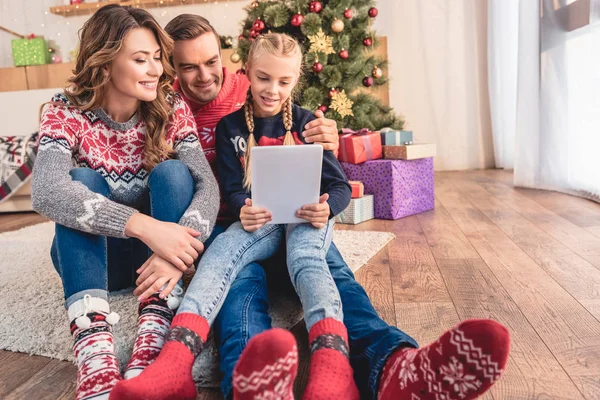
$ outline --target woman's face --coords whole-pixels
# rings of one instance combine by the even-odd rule
[[[158,80],[163,73],[163,67],[161,61],[161,49],[152,31],[146,28],[133,28],[125,37],[122,47],[117,56],[111,64],[104,72],[111,77],[107,88],[120,96],[141,101],[152,101],[156,99],[157,95]]]

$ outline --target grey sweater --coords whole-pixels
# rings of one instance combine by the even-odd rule
[[[148,195],[148,171],[142,165],[142,153],[144,148],[146,127],[137,114],[128,122],[118,123],[110,119],[102,109],[86,112],[58,104],[49,104],[43,111],[40,124],[38,153],[33,172],[32,189],[33,208],[41,214],[61,225],[97,235],[125,238],[125,227],[130,217],[140,209]],[[176,95],[171,117],[166,130],[166,140],[173,148],[177,158],[187,165],[195,183],[195,192],[191,203],[179,223],[201,232],[200,240],[205,241],[213,230],[219,208],[219,192],[217,183],[202,150],[191,110],[180,97]],[[110,198],[92,192],[80,182],[72,181],[69,171],[76,167],[91,168],[104,176],[111,190]],[[58,94],[51,99],[55,103],[70,104],[64,94]]]

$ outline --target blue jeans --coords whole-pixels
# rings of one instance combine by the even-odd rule
[[[349,334],[350,359],[354,372],[354,377],[362,399],[376,399],[381,373],[386,360],[398,347],[418,347],[417,341],[395,327],[389,325],[378,316],[362,286],[357,283],[352,272],[343,259],[333,242],[327,254],[326,260],[342,301],[345,325]],[[220,353],[220,367],[224,376],[221,387],[223,394],[226,398],[232,398],[232,375],[235,364],[250,339],[254,336],[271,328],[271,320],[268,315],[268,299],[266,287],[266,275],[263,269],[255,264],[251,267],[244,268],[232,285],[213,327]],[[278,270],[285,261],[281,258],[272,263],[272,268],[267,268],[270,276]],[[278,280],[277,285],[283,284]]]
[[[284,242],[285,237],[288,270],[292,283],[302,302],[308,330],[317,322],[326,318],[334,318],[342,322],[343,318],[340,298],[325,259],[331,240],[334,223],[331,219],[324,228],[318,229],[309,224],[266,225],[254,232],[246,232],[239,221],[234,223],[222,234],[218,236],[203,255],[193,279],[179,308],[178,313],[192,313],[200,315],[212,325],[238,273],[250,263],[267,259],[274,255]]]
[[[51,249],[51,257],[55,268],[62,279],[67,308],[87,294],[107,300],[109,291],[119,290],[134,286],[137,278],[136,270],[149,258],[150,251],[144,243],[134,238],[125,239],[95,235],[56,224],[55,234]],[[156,166],[152,171],[148,179],[149,193],[144,212],[159,220],[167,222],[178,222],[191,202],[194,192],[194,181],[186,165],[177,160],[167,160]],[[98,193],[110,199],[112,194],[109,185],[101,174],[89,168],[75,168],[70,171],[72,179],[81,183],[93,192]]]

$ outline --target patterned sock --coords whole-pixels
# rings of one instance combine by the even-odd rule
[[[197,396],[197,391],[192,375],[192,369],[195,358],[200,352],[208,334],[209,326],[205,319],[196,314],[188,313],[182,313],[175,316],[165,339],[165,345],[156,360],[150,365],[137,377],[127,380],[121,381],[115,386],[110,395],[110,400],[133,400],[137,399],[156,400],[178,399],[183,400],[195,400]]]
[[[309,378],[304,394],[303,399],[307,400],[326,399],[332,399],[359,400],[358,390],[354,381],[353,372],[349,362],[349,355],[347,331],[343,323],[331,318],[326,318],[316,323],[309,331],[309,339],[311,354]]]
[[[298,352],[294,336],[288,331],[278,328],[274,328],[254,336],[243,351],[233,371],[234,400],[259,400],[263,399],[282,400],[294,400],[293,391],[293,384],[296,376],[298,365]]]
[[[78,326],[74,318],[69,326],[75,342],[73,348],[78,368],[76,394],[76,400],[101,400],[108,399],[110,390],[121,380],[121,376],[117,360],[114,351],[114,341],[110,324],[106,322],[106,316],[95,312],[86,313],[89,323],[83,328]]]
[[[168,330],[174,315],[174,311],[169,308],[167,304],[167,300],[159,297],[160,292],[157,292],[144,301],[139,304],[138,332],[131,357],[124,374],[124,379],[130,379],[137,376],[156,359],[163,346],[165,336]]]
[[[439,339],[428,346],[420,349],[402,348],[393,353],[386,362],[380,380],[379,400],[389,400],[402,398],[423,399],[467,400],[476,398],[489,389],[500,376],[507,361],[510,344],[509,332],[505,327],[495,321],[474,319],[465,321],[442,335]]]

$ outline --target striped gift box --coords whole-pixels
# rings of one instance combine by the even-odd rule
[[[351,199],[349,206],[341,213],[336,218],[336,222],[346,224],[357,224],[374,218],[374,204],[373,195],[364,195],[364,197]]]

